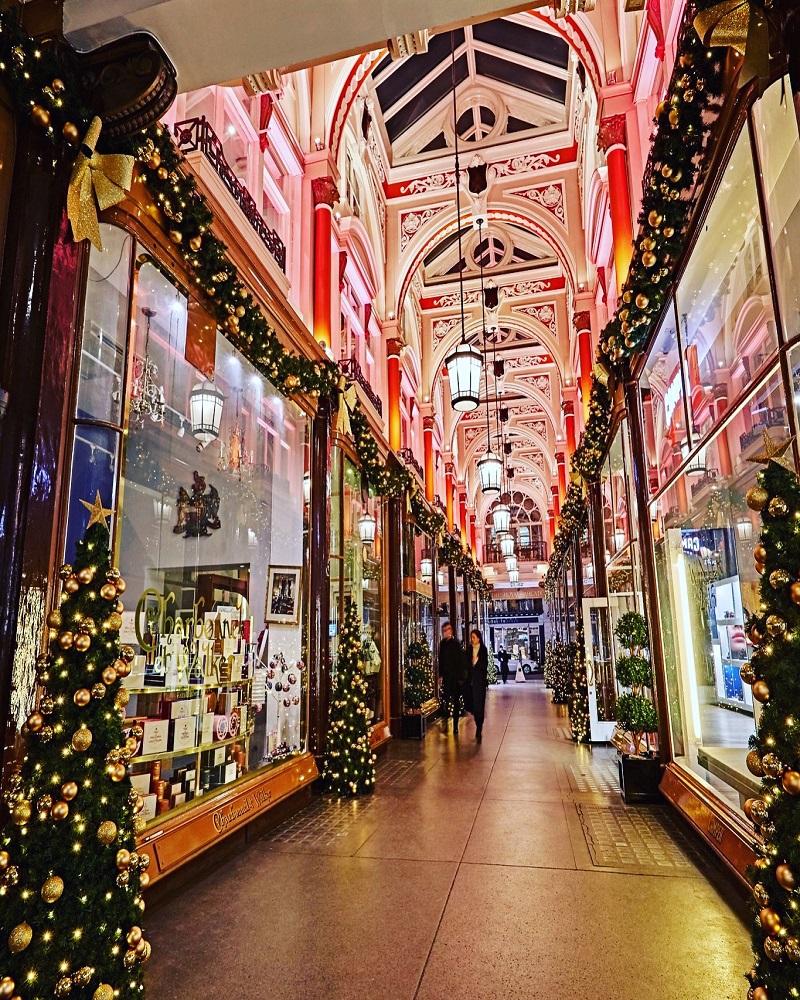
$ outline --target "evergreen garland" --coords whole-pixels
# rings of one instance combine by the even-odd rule
[[[753,551],[757,570],[761,574],[760,607],[747,621],[747,636],[755,648],[750,662],[741,669],[743,681],[752,685],[753,698],[763,706],[746,761],[748,769],[763,780],[760,796],[748,799],[743,808],[761,836],[757,843],[758,858],[750,873],[756,912],[753,925],[754,966],[748,974],[751,1000],[779,1000],[800,995],[800,910],[796,899],[800,882],[800,738],[798,714],[800,703],[800,578],[800,485],[788,459],[782,457],[791,442],[776,445],[765,437],[765,469],[758,474],[756,485],[746,494],[749,507],[762,513],[763,525],[759,543]]]
[[[151,954],[140,925],[144,902],[139,891],[148,883],[149,856],[135,852],[135,833],[143,828],[141,795],[131,787],[126,767],[143,732],[135,729],[125,739],[122,721],[129,695],[120,682],[129,672],[134,649],[119,644],[124,581],[109,562],[109,531],[102,522],[91,524],[78,547],[74,566],[61,567],[63,586],[60,607],[49,614],[50,650],[36,661],[42,690],[38,708],[30,714],[23,729],[27,749],[20,770],[13,775],[5,796],[11,817],[0,841],[0,892],[2,915],[0,958],[0,996],[32,1000],[49,1000],[54,996],[108,1000],[143,997],[142,964]]]
[[[335,686],[329,712],[329,723],[323,772],[323,780],[328,790],[342,797],[351,797],[370,792],[374,789],[376,757],[371,750],[366,701],[367,687],[360,668],[361,636],[361,621],[356,605],[350,601],[339,631]]]

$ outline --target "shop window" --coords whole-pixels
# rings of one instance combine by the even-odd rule
[[[693,441],[700,440],[713,430],[716,420],[716,398],[733,399],[740,395],[777,349],[777,336],[749,135],[746,129],[739,136],[686,269],[679,283],[676,299],[685,364],[689,416]]]
[[[674,313],[670,308],[662,322],[646,364],[641,381],[642,401],[649,476],[654,488],[667,480],[675,469],[681,464],[683,452],[688,446],[686,406],[680,344]]]
[[[307,686],[304,660],[307,522],[304,485],[307,468],[309,420],[301,409],[283,397],[209,321],[203,329],[189,320],[189,301],[130,237],[110,227],[103,227],[104,253],[92,251],[77,396],[67,558],[85,525],[85,511],[78,501],[100,491],[104,504],[115,507],[113,553],[127,584],[121,639],[135,648],[133,670],[124,682],[129,691],[128,726],[143,729],[131,767],[133,784],[144,794],[146,819],[161,817],[258,769],[304,752]],[[125,261],[136,259],[135,283]],[[208,382],[194,364],[214,375]]]
[[[736,808],[761,786],[745,767],[745,758],[759,712],[748,686],[741,680],[740,669],[753,653],[744,631],[747,615],[758,607],[760,579],[754,567],[753,550],[759,535],[759,518],[745,503],[746,492],[755,482],[759,464],[749,461],[763,446],[763,429],[769,425],[774,436],[781,439],[788,431],[781,376],[777,370],[690,460],[687,468],[667,488],[651,508],[673,751],[678,763],[702,777]]]
[[[777,290],[785,336],[789,340],[800,334],[800,189],[797,182],[800,175],[800,143],[797,120],[790,81],[787,77],[772,85],[753,107],[754,132],[761,170]]]

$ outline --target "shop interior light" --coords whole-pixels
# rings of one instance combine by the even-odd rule
[[[515,569],[508,572],[509,581],[513,586],[517,586],[519,583],[519,571]]]
[[[311,485],[311,480],[310,473],[306,472],[303,477],[303,495],[305,504],[308,504],[310,501]]]
[[[505,556],[505,562],[506,570],[510,573],[518,569],[518,563],[516,555]]]
[[[738,536],[742,541],[750,540],[753,536],[753,524],[749,517],[743,515],[739,517],[736,523],[736,528]]]
[[[225,397],[223,393],[210,381],[196,383],[190,392],[190,414],[192,433],[199,443],[198,447],[201,451],[212,441],[217,439],[219,435],[223,405]]]
[[[481,490],[486,497],[499,496],[501,489],[502,463],[498,456],[489,448],[477,463]]]
[[[511,512],[508,504],[501,502],[495,506],[492,510],[493,525],[496,535],[506,532],[508,532],[510,526]]]
[[[420,566],[421,577],[423,582],[430,583],[432,579],[432,560],[426,557],[421,559]]]
[[[510,557],[515,555],[515,540],[513,536],[510,532],[505,532],[500,538],[500,545],[501,553],[504,558]]]
[[[443,588],[445,585],[445,574],[444,570],[440,568],[437,573],[437,583],[439,588]]]
[[[376,529],[376,518],[366,511],[358,520],[358,524],[359,536],[362,543],[366,545],[372,545],[375,539]]]
[[[614,534],[613,534],[615,550],[617,552],[625,545],[625,532],[623,528],[619,527],[615,529]]]

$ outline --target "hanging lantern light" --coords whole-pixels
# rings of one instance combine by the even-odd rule
[[[707,474],[708,470],[706,466],[706,448],[701,448],[691,460],[685,471],[687,476],[703,476]]]
[[[444,588],[445,584],[445,575],[444,570],[440,568],[437,573],[437,583],[439,588]]]
[[[192,433],[199,443],[199,448],[204,448],[212,441],[218,438],[219,434],[224,398],[223,393],[210,381],[196,383],[190,394],[190,414]]]
[[[477,466],[481,489],[485,496],[489,497],[498,496],[501,490],[502,463],[498,456],[489,448],[478,462]]]
[[[508,574],[510,585],[517,586],[519,582],[519,574],[518,570],[514,569],[509,571]]]
[[[426,557],[421,559],[420,564],[420,571],[423,582],[430,583],[432,579],[432,560]]]
[[[492,509],[492,516],[494,530],[497,536],[508,531],[510,526],[511,512],[508,504],[501,502]]]
[[[461,412],[470,412],[479,406],[479,391],[482,363],[481,354],[467,342],[462,330],[462,340],[457,346],[445,359],[450,384],[451,404],[454,410]]]
[[[504,558],[514,556],[515,554],[515,541],[513,535],[509,532],[504,532],[500,539],[500,545],[501,553]]]
[[[358,520],[358,529],[361,542],[365,545],[372,545],[375,539],[376,527],[376,520],[374,516],[368,512],[364,512]]]
[[[510,572],[514,571],[518,569],[518,563],[516,555],[505,556],[506,571]]]

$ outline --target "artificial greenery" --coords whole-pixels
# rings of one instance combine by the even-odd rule
[[[342,797],[352,797],[374,790],[376,757],[371,749],[366,704],[367,686],[360,668],[361,638],[361,619],[355,603],[349,602],[338,635],[335,685],[329,712],[329,722],[323,771],[323,780],[328,790]]]
[[[432,655],[430,647],[425,637],[421,636],[408,644],[405,657],[404,684],[404,704],[406,709],[412,711],[418,711],[435,696],[433,677]]]
[[[590,743],[590,727],[588,693],[588,683],[584,643],[583,627],[580,618],[576,625],[574,649],[574,656],[571,673],[571,680],[569,702],[569,715],[571,735],[574,742],[579,743]]]
[[[572,682],[572,671],[576,653],[575,644],[571,643],[566,643],[558,639],[551,639],[545,646],[544,679],[546,687],[552,689],[552,703],[558,705],[567,705],[570,701]]]
[[[763,1000],[795,996],[800,990],[800,911],[796,905],[797,888],[800,884],[800,743],[798,733],[800,626],[800,483],[777,447],[775,457],[758,475],[756,485],[746,494],[749,507],[760,512],[763,520],[760,540],[754,551],[755,566],[760,575],[760,607],[747,623],[747,635],[754,648],[750,662],[742,667],[742,680],[752,685],[753,699],[762,704],[757,731],[746,759],[749,770],[761,779],[760,795],[745,802],[745,810],[761,836],[755,839],[758,857],[750,873],[756,910],[753,927],[754,966],[748,975],[755,1000]]]
[[[499,675],[497,669],[496,660],[493,648],[487,644],[487,651],[488,655],[487,662],[487,683],[490,685],[497,683]]]
[[[5,796],[11,818],[0,839],[0,995],[35,1000],[67,996],[105,1000],[143,997],[142,965],[151,952],[140,926],[144,902],[139,891],[148,883],[149,856],[135,852],[135,833],[145,825],[137,815],[143,804],[140,794],[132,788],[126,767],[143,733],[140,727],[124,737],[122,720],[128,696],[121,679],[129,673],[134,650],[119,643],[124,582],[109,561],[109,532],[103,523],[94,523],[78,545],[74,566],[64,566],[60,574],[63,584],[60,607],[49,614],[50,646],[36,662],[42,697],[23,728],[26,750],[20,770],[12,776]]]
[[[618,642],[629,651],[617,662],[617,679],[621,685],[630,689],[618,697],[616,718],[620,729],[630,734],[636,756],[640,755],[644,738],[649,734],[657,731],[658,723],[656,711],[652,701],[644,691],[652,685],[652,672],[647,656],[649,641],[646,619],[639,612],[629,611],[620,616],[614,631]]]

